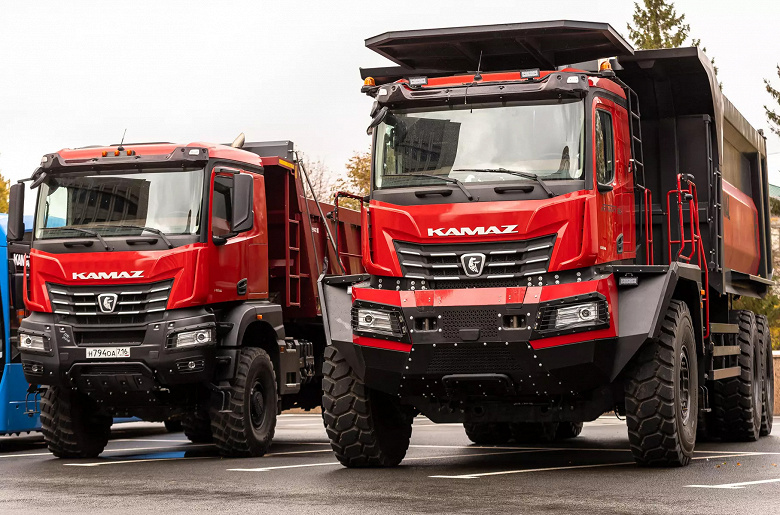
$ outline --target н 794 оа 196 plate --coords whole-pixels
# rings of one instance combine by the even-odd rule
[[[130,347],[96,347],[94,348],[87,348],[86,353],[86,359],[101,358],[130,358]]]

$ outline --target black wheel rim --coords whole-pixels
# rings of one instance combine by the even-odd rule
[[[679,393],[681,416],[683,425],[687,425],[690,418],[691,404],[690,379],[690,368],[687,349],[683,348],[681,351],[679,358],[680,362],[679,381],[678,387]]]
[[[255,430],[259,430],[263,424],[265,416],[265,405],[264,390],[262,384],[258,381],[256,381],[252,388],[249,401],[250,405],[250,418],[252,425]]]

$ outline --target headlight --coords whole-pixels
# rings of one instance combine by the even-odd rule
[[[581,304],[559,308],[556,310],[554,328],[556,329],[562,329],[592,325],[599,322],[598,311],[598,305],[595,301]]]
[[[45,342],[43,337],[24,333],[19,333],[19,347],[23,349],[38,350],[42,351],[46,350]]]
[[[353,329],[357,331],[361,331],[402,338],[405,333],[405,329],[402,325],[398,315],[396,312],[362,308],[356,308],[356,314],[353,310]]]
[[[176,334],[173,338],[172,345],[174,347],[184,347],[188,346],[209,344],[214,342],[213,331],[212,329],[199,329],[201,330],[187,331]]]

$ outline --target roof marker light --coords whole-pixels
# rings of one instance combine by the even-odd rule
[[[101,151],[103,152],[101,153],[102,157],[107,157],[107,151],[103,150],[105,151]]]
[[[600,72],[609,70],[613,70],[612,69],[611,63],[609,58],[605,59],[600,59],[599,62],[599,70]]]
[[[419,87],[424,86],[428,84],[428,78],[425,76],[416,76],[414,77],[410,77],[408,78],[409,84],[410,86],[415,87]]]
[[[119,150],[115,150],[114,154],[115,156],[119,156],[120,155],[120,151]]]
[[[199,149],[192,149],[187,153],[190,155],[198,155],[200,151]]]
[[[375,83],[375,79],[372,77],[367,77],[364,81],[364,86],[372,86],[372,87],[376,85]]]

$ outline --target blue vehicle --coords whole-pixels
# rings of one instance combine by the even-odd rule
[[[7,214],[0,214],[0,254],[5,258],[0,260],[0,304],[2,308],[2,315],[0,319],[0,328],[2,336],[0,343],[0,435],[15,434],[40,430],[40,423],[35,394],[31,394],[28,401],[28,383],[24,377],[21,360],[16,345],[16,331],[24,314],[21,290],[24,278],[24,267],[29,249],[29,236],[33,225],[31,216],[26,216],[24,221],[27,229],[25,241],[12,244],[12,249],[6,244]]]

